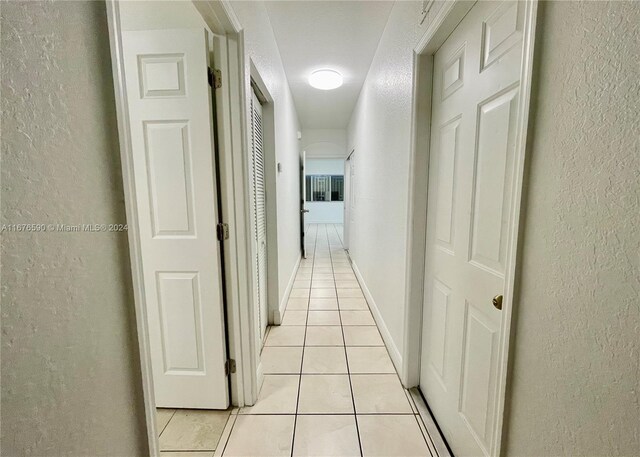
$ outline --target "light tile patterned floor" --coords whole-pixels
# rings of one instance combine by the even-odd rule
[[[201,410],[156,409],[156,422],[159,435],[159,441],[162,457],[179,457],[183,456],[200,457],[213,457],[232,410],[223,411]]]
[[[341,242],[341,226],[327,225],[310,225],[307,234],[308,258],[301,261],[288,303],[282,326],[270,328],[261,357],[265,379],[256,405],[242,409],[231,416],[215,455],[234,456],[430,456],[436,453],[411,397],[401,385]]]
[[[436,449],[410,395],[401,384],[341,242],[341,225],[310,225],[307,234],[308,258],[301,261],[282,324],[278,327],[270,327],[261,356],[264,380],[257,403],[251,407],[218,411],[157,409],[157,422],[160,439],[161,457],[280,456],[437,456]]]

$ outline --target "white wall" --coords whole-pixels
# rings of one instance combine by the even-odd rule
[[[305,223],[329,223],[342,224],[344,217],[344,202],[305,202],[305,208],[309,210],[305,218]],[[306,175],[344,175],[344,159],[308,159],[306,162]]]
[[[639,273],[638,261],[640,216],[638,98],[637,44],[640,10],[634,2],[558,2],[542,2],[539,32],[534,121],[522,243],[520,293],[516,303],[510,379],[511,391],[507,401],[506,455],[637,455],[640,449],[638,423],[640,408],[638,381],[640,350]],[[350,253],[372,296],[398,362],[403,351],[406,273],[405,269],[411,114],[412,50],[423,31],[416,23],[421,2],[395,2],[349,127],[349,148],[355,148],[357,200]],[[441,6],[435,3],[425,26]]]
[[[126,232],[99,233],[13,232],[2,232],[1,248],[2,272],[2,427],[0,454],[7,456],[149,456],[144,418],[144,407]],[[2,224],[81,224],[126,224],[106,11],[104,1],[56,2],[3,2],[1,11],[2,85]]]
[[[164,0],[135,0],[133,1],[120,1],[121,24],[122,30],[126,31],[131,30],[149,30],[171,28],[180,28],[203,27],[210,29],[206,24],[202,17],[190,0],[176,0],[172,1]]]
[[[302,147],[306,152],[308,158],[345,158],[347,155],[347,133],[346,129],[304,129],[302,132]]]
[[[345,159],[316,159],[312,158],[306,160],[306,174],[309,175],[313,174],[318,175],[322,174],[337,175],[344,175],[344,169]]]
[[[348,151],[354,150],[355,180],[355,218],[349,229],[349,242],[350,254],[373,298],[383,320],[381,331],[391,340],[390,351],[396,365],[399,369],[403,352],[407,222],[407,210],[411,124],[413,47],[421,37],[417,20],[422,2],[404,1],[395,3],[382,36],[348,128]]]
[[[254,64],[274,101],[275,146],[276,160],[282,165],[282,170],[277,176],[277,192],[278,272],[279,276],[278,293],[280,305],[284,300],[284,296],[300,255],[300,161],[301,145],[297,138],[297,133],[300,129],[299,123],[292,96],[264,3],[257,1],[235,1],[230,3],[241,24],[244,32],[245,57],[245,82],[248,94],[250,94],[250,61]],[[272,194],[266,198],[275,198]]]

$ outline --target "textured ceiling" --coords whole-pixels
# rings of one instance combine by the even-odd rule
[[[266,5],[300,120],[304,128],[318,129],[329,128],[346,128],[394,2],[380,1],[271,1]],[[325,91],[312,88],[308,83],[308,76],[312,71],[321,68],[330,68],[339,71],[344,77],[344,85],[336,90]]]

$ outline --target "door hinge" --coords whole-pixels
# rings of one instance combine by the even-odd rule
[[[209,85],[215,89],[221,88],[222,86],[222,75],[220,70],[208,67],[207,71],[208,75],[208,81]]]
[[[227,240],[229,237],[229,225],[225,223],[218,223],[216,227],[217,235],[218,240],[221,241]]]
[[[233,359],[228,359],[225,363],[225,375],[229,375],[231,373],[236,373],[236,361]]]

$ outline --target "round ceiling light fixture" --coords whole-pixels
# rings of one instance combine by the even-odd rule
[[[315,71],[310,74],[309,79],[309,84],[313,87],[322,90],[330,90],[335,89],[343,85],[343,76],[338,72],[334,70],[326,69],[321,69]]]

